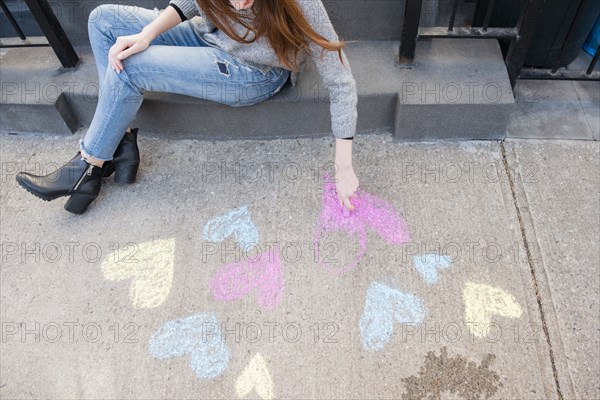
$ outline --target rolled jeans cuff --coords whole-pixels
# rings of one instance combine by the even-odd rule
[[[93,159],[105,162],[108,161],[112,161],[112,157],[109,159],[104,159],[96,157],[92,155],[86,150],[85,149],[83,145],[83,139],[82,137],[79,141],[79,146],[80,152],[83,158],[88,162],[92,159]]]

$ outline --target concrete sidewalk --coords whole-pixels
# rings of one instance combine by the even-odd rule
[[[312,240],[322,212],[323,176],[333,158],[333,138],[232,141],[167,140],[140,134],[141,165],[136,184],[121,187],[106,179],[100,195],[82,217],[70,214],[62,209],[65,198],[46,203],[19,188],[13,177],[18,170],[48,173],[76,154],[78,136],[1,135],[0,235],[2,240],[0,398],[138,399],[181,398],[376,399],[600,399],[599,244],[599,142],[517,140],[476,142],[394,143],[389,135],[358,135],[354,144],[354,167],[360,182],[362,210],[339,222],[341,228],[324,233],[319,247],[328,264],[318,264]],[[274,256],[253,264],[249,259],[268,252]],[[354,268],[346,268],[363,249],[367,249]]]

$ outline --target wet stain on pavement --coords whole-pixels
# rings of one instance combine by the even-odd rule
[[[441,400],[443,393],[450,393],[458,398],[470,400],[481,399],[487,399],[494,395],[501,385],[499,374],[489,368],[496,356],[488,353],[484,360],[478,365],[462,356],[448,357],[447,347],[442,347],[439,357],[433,352],[428,352],[417,376],[406,377],[401,380],[407,390],[403,395],[402,399],[422,399]]]

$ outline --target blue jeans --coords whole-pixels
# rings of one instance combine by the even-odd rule
[[[115,151],[127,128],[133,121],[142,103],[144,91],[171,92],[209,100],[235,107],[252,105],[267,99],[277,93],[287,81],[291,71],[280,67],[274,67],[266,74],[255,68],[238,62],[223,50],[203,40],[195,31],[189,20],[182,22],[155,38],[147,49],[122,60],[123,70],[118,74],[108,63],[108,52],[118,36],[124,36],[138,33],[159,15],[160,10],[114,4],[103,4],[93,9],[88,18],[89,38],[98,71],[99,81],[98,104],[92,121],[85,135],[79,142],[81,153],[85,158],[90,156],[103,161],[112,160]]]

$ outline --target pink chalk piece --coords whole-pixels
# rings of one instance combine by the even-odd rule
[[[367,249],[367,227],[369,227],[389,243],[394,244],[406,243],[410,241],[410,235],[408,227],[401,215],[397,212],[391,204],[365,191],[358,189],[353,197],[352,204],[354,208],[351,213],[344,207],[340,211],[335,182],[328,173],[324,173],[323,179],[324,183],[321,212],[313,238],[313,243],[318,263],[327,269],[339,273],[346,272],[354,268],[362,258]],[[359,246],[359,252],[355,257],[354,261],[342,268],[336,268],[322,262],[320,255],[319,241],[324,233],[333,231],[345,231],[350,236],[358,236]]]
[[[257,301],[265,310],[273,310],[280,302],[284,292],[284,280],[282,264],[279,252],[278,246],[273,246],[273,253],[267,251],[254,258],[234,263],[224,265],[214,274],[209,285],[209,289],[214,298],[219,301],[232,301],[241,298],[256,288]]]

